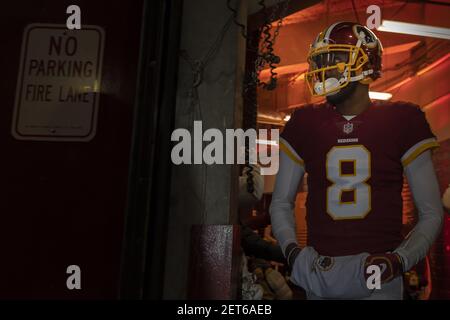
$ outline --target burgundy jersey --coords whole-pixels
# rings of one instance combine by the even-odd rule
[[[421,109],[414,104],[402,102],[374,102],[368,109],[348,121],[338,111],[335,107],[327,103],[306,106],[295,111],[282,132],[279,147],[304,168],[308,175],[308,193],[306,205],[307,211],[308,245],[313,247],[322,255],[336,256],[357,254],[362,252],[379,253],[393,250],[402,242],[402,201],[403,169],[423,151],[439,146]]]

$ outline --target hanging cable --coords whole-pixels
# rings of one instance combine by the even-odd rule
[[[283,1],[279,0],[272,10],[270,18],[264,0],[259,0],[258,5],[260,6],[264,21],[262,27],[256,31],[258,39],[253,39],[247,31],[246,37],[248,53],[255,55],[251,66],[247,68],[244,80],[243,96],[244,102],[244,106],[243,125],[245,130],[257,128],[257,91],[258,87],[268,90],[275,90],[277,82],[276,79],[277,74],[274,70],[280,62],[280,57],[275,55],[274,50],[274,44],[279,32],[285,14],[289,5],[289,0],[284,2],[284,7],[280,8]],[[253,168],[250,163],[250,153],[257,150],[251,150],[247,141],[245,149],[245,173],[247,176],[247,190],[250,194],[254,192],[253,172]],[[270,69],[270,78],[267,83],[260,81],[259,76],[260,72],[267,64]],[[273,31],[272,22],[279,20],[276,27]]]
[[[218,52],[225,36],[233,21],[233,16],[230,15],[213,42],[201,59],[195,59],[190,56],[186,50],[180,50],[180,56],[190,67],[192,74],[192,81],[189,96],[191,100],[190,106],[192,115],[203,122],[203,118],[201,101],[199,93],[199,88],[203,82],[203,75],[206,68]],[[207,166],[204,162],[202,165],[202,172],[201,195],[202,206],[201,223],[203,224],[206,220],[206,205],[207,183]]]
[[[234,9],[231,5],[231,0],[227,0],[227,7],[233,14],[233,22],[238,26],[241,28],[241,34],[246,40],[247,38],[246,26],[238,21],[237,18],[238,13],[236,9]]]

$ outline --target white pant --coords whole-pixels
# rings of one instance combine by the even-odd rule
[[[358,300],[403,300],[404,289],[403,288],[403,279],[401,275],[388,283],[383,284],[379,290],[374,290],[370,296],[362,298]],[[307,300],[329,300],[329,299],[316,296],[310,292],[307,296]]]
[[[365,272],[365,261],[369,254],[365,253],[351,256],[329,257],[319,255],[312,247],[306,247],[301,250],[294,263],[291,275],[291,281],[295,284],[301,287],[306,291],[308,299],[357,299],[370,300],[393,299],[398,300],[403,298],[403,281],[402,277],[398,277],[385,284],[382,284],[380,289],[369,289],[366,283],[364,272]]]

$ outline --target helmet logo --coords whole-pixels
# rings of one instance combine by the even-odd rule
[[[373,48],[377,46],[377,42],[376,37],[370,30],[360,25],[354,25],[353,27],[353,31],[355,35],[358,39],[361,39],[363,44],[370,48]]]

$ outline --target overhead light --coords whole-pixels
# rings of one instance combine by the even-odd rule
[[[266,124],[283,125],[284,123],[283,118],[281,117],[275,117],[268,115],[262,114],[258,114],[257,119],[257,123]]]
[[[308,70],[309,66],[308,62],[301,62],[303,63],[294,64],[279,66],[274,70],[278,75],[291,74],[296,73],[300,73],[304,72]],[[271,68],[268,68],[261,71],[259,76],[261,77],[259,78],[269,78],[271,74],[270,69]]]
[[[301,72],[299,73],[298,73],[289,79],[290,82],[296,82],[302,80],[304,80],[305,76],[305,72]]]
[[[256,142],[257,144],[264,145],[269,145],[278,146],[277,141],[273,140],[267,140],[257,139]]]
[[[288,121],[290,120],[291,116],[290,115],[286,115],[283,120],[287,122]]]
[[[392,98],[392,94],[383,92],[379,92],[369,91],[369,95],[370,99],[383,100],[388,100]]]
[[[383,20],[381,24],[377,29],[379,31],[398,33],[405,34],[423,36],[439,38],[446,39],[450,40],[450,29],[448,28],[437,27],[425,25],[394,21],[388,20]]]
[[[400,82],[392,86],[385,90],[387,91],[391,91],[397,88],[402,86],[411,80],[412,80],[412,77],[409,77]]]

